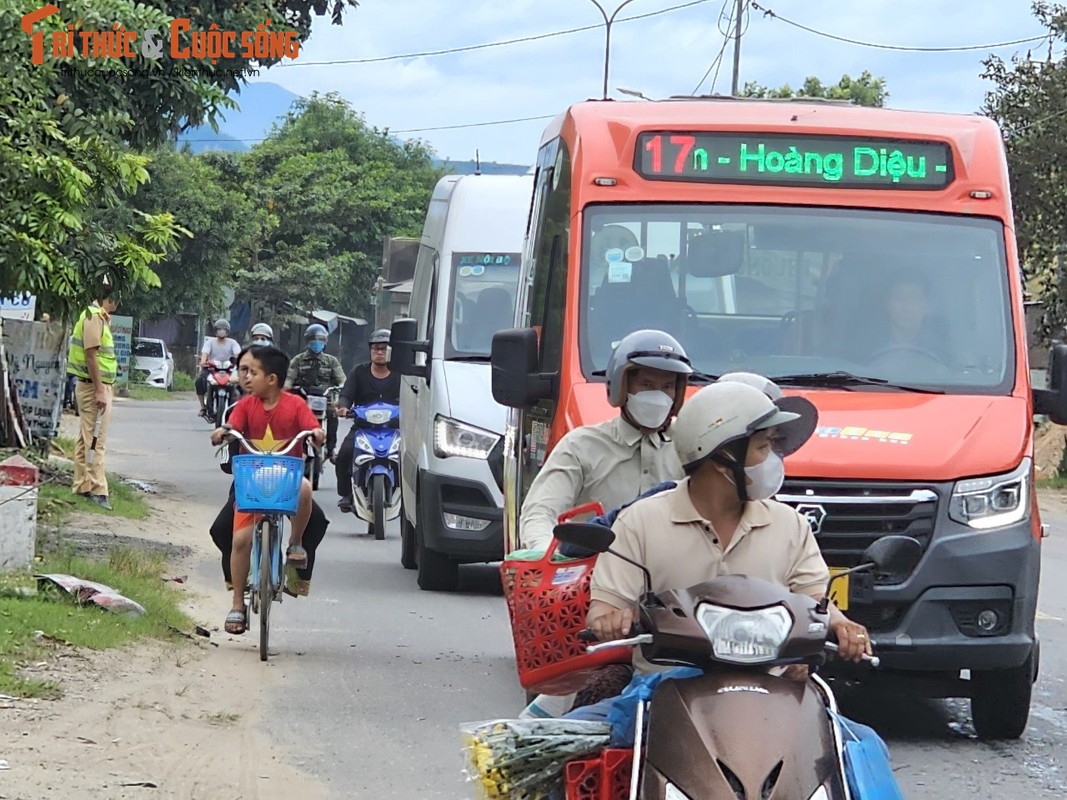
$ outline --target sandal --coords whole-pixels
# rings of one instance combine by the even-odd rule
[[[226,617],[224,626],[226,633],[237,635],[243,634],[247,629],[247,617],[244,609],[232,609]]]
[[[286,558],[287,562],[291,562],[295,567],[303,567],[307,565],[308,555],[305,549],[300,545],[290,545],[286,552]]]

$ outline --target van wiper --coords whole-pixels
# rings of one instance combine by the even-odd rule
[[[446,358],[447,361],[469,362],[480,363],[490,363],[491,359],[490,355],[477,355],[472,354],[468,355],[457,355]]]
[[[793,374],[769,377],[772,381],[781,386],[838,387],[845,388],[855,386],[876,386],[918,393],[939,394],[945,394],[943,389],[892,382],[887,379],[858,375],[845,371],[835,371],[833,372]]]

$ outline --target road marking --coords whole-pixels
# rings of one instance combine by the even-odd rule
[[[1036,619],[1040,620],[1055,621],[1064,621],[1063,618],[1046,614],[1040,611],[1038,611],[1036,615]]]

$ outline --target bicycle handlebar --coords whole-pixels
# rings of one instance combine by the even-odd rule
[[[253,443],[246,439],[240,432],[227,427],[223,437],[235,439],[249,450],[255,454],[266,455],[286,455],[299,443],[313,438],[315,430],[305,430],[294,436],[288,445],[283,450],[267,452],[261,449]]]

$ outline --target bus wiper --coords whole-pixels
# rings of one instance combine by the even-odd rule
[[[489,363],[492,358],[488,355],[479,355],[472,354],[468,355],[461,355],[451,356],[445,359],[449,361],[484,363]]]
[[[769,379],[782,386],[838,387],[863,386],[876,386],[918,393],[943,394],[945,390],[928,386],[909,385],[890,381],[888,379],[857,375],[846,371],[835,371],[833,372],[796,374],[773,376]]]

